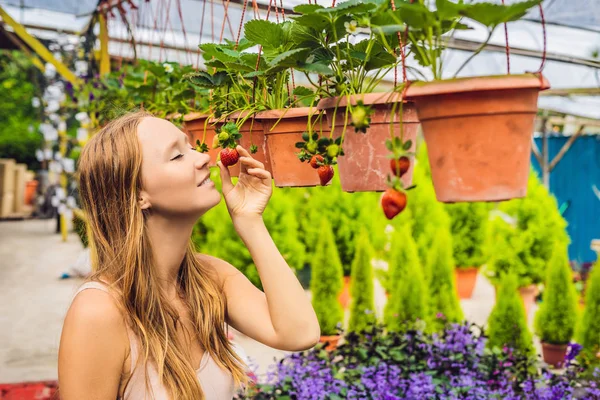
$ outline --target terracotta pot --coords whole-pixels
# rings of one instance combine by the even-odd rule
[[[270,163],[275,184],[278,187],[304,187],[321,185],[317,172],[306,162],[301,162],[297,157],[298,150],[294,145],[302,140],[302,133],[307,132],[308,117],[312,109],[308,107],[279,110],[273,110],[262,112],[256,115],[256,119],[262,121]]]
[[[348,115],[343,145],[345,155],[338,157],[339,172],[342,189],[347,192],[378,191],[384,191],[389,187],[385,184],[387,176],[392,173],[388,156],[391,152],[386,148],[385,143],[390,137],[391,127],[395,135],[401,136],[401,124],[404,131],[403,140],[412,140],[413,144],[410,150],[414,152],[416,148],[416,138],[419,122],[417,118],[415,106],[413,102],[404,102],[401,111],[399,103],[401,96],[397,93],[372,93],[366,94],[322,99],[317,108],[326,110],[327,124],[330,130],[335,117],[334,134],[335,138],[341,136],[344,130],[347,103],[355,105],[359,99],[366,105],[371,105],[374,112],[371,116],[371,123],[366,133],[356,133],[350,123],[350,116]],[[406,188],[412,184],[414,162],[409,169],[401,178]],[[392,113],[392,108],[396,102],[395,117]]]
[[[184,116],[184,132],[187,134],[192,145],[196,146],[196,140],[200,140],[201,144],[204,141],[209,148],[208,154],[209,154],[211,160],[209,166],[213,168],[216,164],[220,149],[213,149],[212,146],[214,137],[216,133],[215,130],[214,121],[208,121],[208,115],[197,113],[192,113]]]
[[[528,286],[519,288],[519,293],[522,299],[525,309],[526,316],[527,318],[532,307],[535,302],[535,298],[539,293],[538,286],[533,284]]]
[[[471,299],[473,292],[476,282],[479,268],[475,267],[456,267],[455,272],[457,284],[457,289],[460,299]]]
[[[338,296],[338,300],[343,309],[347,309],[350,299],[350,293],[351,277],[346,275],[343,279],[344,281],[342,290]]]
[[[542,355],[545,362],[555,368],[561,368],[564,362],[564,360],[568,346],[568,344],[553,344],[541,342],[542,348]]]
[[[415,100],[418,116],[421,122],[429,156],[433,182],[438,200],[445,202],[474,201],[498,201],[525,196],[530,168],[531,146],[539,91],[549,88],[548,80],[532,74],[466,78],[425,83],[421,82],[414,83],[407,90],[405,98]]]
[[[32,180],[27,182],[26,183],[26,184],[24,196],[24,203],[27,205],[32,205],[35,199],[35,196],[37,192],[37,188],[39,183],[37,180]]]
[[[270,164],[270,160],[268,154],[265,135],[262,121],[255,118],[248,118],[239,129],[242,136],[240,140],[240,145],[249,151],[251,145],[254,144],[258,147],[257,153],[251,155],[251,156],[264,164],[266,170],[272,173],[272,169]],[[230,167],[230,176],[239,177],[240,167],[239,163]],[[231,117],[236,118],[236,114]]]
[[[327,343],[326,347],[325,345],[325,350],[328,351],[332,351],[336,349],[338,345],[339,340],[341,339],[341,335],[332,335],[330,336],[321,336],[319,342],[322,343]]]

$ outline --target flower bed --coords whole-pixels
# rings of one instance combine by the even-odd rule
[[[387,399],[561,399],[600,399],[600,392],[597,388],[596,376],[588,380],[579,379],[582,371],[573,360],[581,348],[577,345],[571,345],[567,357],[568,367],[563,374],[554,374],[538,367],[537,359],[507,349],[487,349],[486,337],[477,326],[465,324],[450,325],[440,334],[428,334],[418,331],[409,331],[405,333],[386,333],[380,325],[360,334],[346,334],[346,342],[333,352],[325,352],[319,347],[306,352],[289,355],[273,367],[267,377],[267,382],[257,386],[248,393],[248,398],[261,399]]]

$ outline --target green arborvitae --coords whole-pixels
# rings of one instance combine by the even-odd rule
[[[405,226],[394,233],[392,245],[392,257],[389,263],[388,279],[389,297],[384,310],[384,320],[388,329],[397,331],[404,327],[409,326],[417,320],[427,320],[426,287],[416,245],[410,231],[410,226]]]
[[[480,267],[486,262],[484,252],[484,248],[487,230],[487,225],[489,210],[489,205],[486,203],[457,203],[453,204],[446,204],[444,207],[450,218],[451,224],[451,230],[453,241],[453,255],[457,267]]]
[[[315,254],[311,262],[312,268],[312,277],[310,286],[312,295],[312,304],[316,313],[320,326],[322,335],[334,335],[338,333],[337,326],[343,324],[343,311],[341,306],[338,301],[338,297],[341,291],[343,284],[343,278],[342,267],[334,240],[331,226],[324,217],[321,222],[321,233],[320,237],[317,241]]]
[[[536,314],[535,326],[537,334],[542,342],[554,344],[568,344],[573,336],[577,320],[577,294],[572,279],[572,271],[568,259],[567,247],[558,245],[555,249],[551,258],[544,292],[543,301],[539,309]]]
[[[357,247],[354,260],[352,264],[351,283],[351,301],[349,326],[348,331],[361,332],[376,322],[374,298],[374,285],[373,268],[371,263],[372,259],[372,250],[366,230],[362,230],[357,239]]]
[[[532,355],[534,351],[531,334],[527,326],[524,306],[517,290],[517,277],[511,273],[503,275],[498,294],[497,300],[488,321],[488,331],[489,339],[487,344],[489,348],[502,348],[506,346],[524,353]]]
[[[578,341],[583,347],[582,355],[589,360],[594,360],[595,356],[600,350],[600,268],[597,261],[592,268],[591,272],[588,278],[585,297],[585,306],[578,330]]]
[[[445,229],[440,229],[437,233],[428,258],[428,267],[430,278],[427,282],[429,290],[429,310],[431,314],[430,321],[432,325],[432,330],[437,331],[441,330],[446,323],[462,322],[463,318],[463,314],[458,297],[456,285],[456,278],[454,272],[454,261],[452,255],[452,245],[449,231]]]

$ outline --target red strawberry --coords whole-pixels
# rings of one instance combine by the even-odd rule
[[[407,200],[406,193],[398,191],[394,189],[387,189],[384,193],[381,198],[381,204],[383,208],[384,213],[388,219],[392,219],[406,208]]]
[[[234,165],[238,162],[239,158],[239,154],[237,150],[235,149],[230,148],[226,148],[220,151],[220,158],[222,163],[226,167]]]
[[[390,166],[392,171],[394,175],[402,177],[408,170],[410,166],[410,160],[407,156],[403,156],[398,159],[391,159],[390,162]]]
[[[311,158],[310,163],[310,165],[315,169],[319,168],[320,164],[319,166],[318,162],[323,162],[324,158],[320,155],[315,155]]]
[[[320,179],[320,182],[322,186],[326,186],[329,181],[333,178],[334,174],[334,170],[332,166],[328,165],[324,165],[319,167],[318,167],[317,171]]]

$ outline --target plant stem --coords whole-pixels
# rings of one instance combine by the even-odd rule
[[[470,55],[467,59],[460,67],[456,72],[453,77],[454,78],[458,77],[457,76],[464,67],[477,55],[486,47],[490,40],[492,36],[493,30],[490,30],[488,36],[484,42],[475,52]]]

